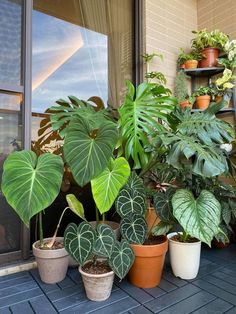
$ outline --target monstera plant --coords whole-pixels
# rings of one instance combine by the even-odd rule
[[[133,263],[134,259],[134,253],[128,242],[124,238],[121,242],[117,241],[113,231],[107,224],[98,224],[95,230],[88,222],[84,221],[77,226],[76,224],[72,223],[67,226],[64,236],[65,242],[65,247],[69,254],[80,264],[79,271],[81,272],[86,292],[88,298],[95,301],[99,301],[107,299],[110,295],[115,273],[120,279],[125,277]]]

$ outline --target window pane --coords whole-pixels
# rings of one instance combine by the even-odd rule
[[[2,171],[3,163],[6,158],[8,154],[14,151],[20,150],[22,145],[22,124],[21,105],[22,99],[21,95],[13,94],[6,94],[0,93],[0,162],[0,179],[2,176]],[[18,217],[15,213],[13,209],[7,204],[4,197],[0,193],[0,253],[4,253],[21,249],[20,248],[20,221]]]
[[[0,83],[7,84],[12,84],[21,85],[21,29],[22,11],[21,0],[1,0],[0,3],[0,61]]]

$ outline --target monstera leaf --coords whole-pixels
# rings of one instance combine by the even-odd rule
[[[125,217],[127,215],[132,214],[136,214],[143,215],[147,207],[146,199],[144,195],[137,192],[136,190],[124,187],[120,192],[117,198],[116,203],[116,209],[118,213],[121,217]]]
[[[79,117],[70,122],[65,138],[64,149],[64,155],[67,162],[77,183],[81,186],[83,186],[101,173],[105,169],[108,164],[108,162],[112,156],[113,151],[117,141],[117,129],[114,123],[107,121],[97,128],[93,128],[85,119]]]
[[[69,207],[74,213],[82,219],[85,220],[84,210],[83,205],[76,197],[76,196],[72,194],[68,194],[67,196],[66,194],[66,199]]]
[[[123,279],[126,275],[131,267],[134,261],[135,256],[133,251],[129,244],[124,238],[121,242],[116,241],[113,252],[110,259],[109,260],[109,264],[112,269],[117,276],[121,279]]]
[[[31,151],[21,151],[10,154],[4,162],[2,182],[2,191],[5,196],[7,201],[14,209],[24,223],[28,226],[30,220],[33,216],[49,206],[55,199],[59,193],[64,169],[61,157],[48,153],[43,154],[38,158],[35,153]]]
[[[131,189],[135,190],[139,193],[141,194],[145,194],[144,190],[144,186],[143,181],[136,173],[135,171],[132,171],[127,182],[125,187],[127,187]]]
[[[93,251],[96,254],[100,256],[106,257],[110,257],[113,251],[114,246],[115,242],[115,235],[112,229],[112,228],[107,225],[103,224],[98,224],[97,229],[97,236],[94,244]]]
[[[135,214],[130,214],[121,219],[120,230],[123,237],[130,243],[139,244],[143,244],[146,239],[147,233],[147,224],[145,219],[143,216]]]
[[[202,191],[196,200],[193,195],[189,190],[181,189],[176,192],[172,198],[173,213],[176,218],[187,234],[188,234],[206,243],[210,246],[213,238],[219,231],[219,227],[221,215],[221,206],[220,204],[211,192],[204,190]]]
[[[96,235],[94,230],[92,226],[87,222],[81,222],[78,227],[74,223],[70,223],[67,227],[64,234],[64,244],[65,248],[70,255],[81,265],[83,266],[84,264],[89,258],[92,253],[93,249],[93,247]]]
[[[96,205],[100,212],[102,214],[106,212],[110,209],[116,198],[120,190],[127,181],[130,174],[130,168],[128,163],[125,158],[121,157],[114,160],[111,158],[107,168],[106,167],[104,171],[91,181],[92,192]]]

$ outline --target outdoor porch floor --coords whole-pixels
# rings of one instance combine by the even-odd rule
[[[39,278],[37,270],[0,277],[0,314],[10,313],[19,314],[40,313],[44,314],[49,313],[76,313],[83,314],[88,313],[105,314],[128,313],[137,314],[160,313],[180,314],[195,313],[201,314],[206,313],[219,314],[221,313],[236,314],[236,245],[234,244],[224,250],[203,248],[201,258],[201,265],[198,277],[196,279],[189,281],[182,280],[173,276],[169,267],[168,258],[166,263],[162,281],[158,287],[151,289],[140,289],[133,286],[126,280],[120,282],[116,280],[110,297],[107,301],[99,302],[93,302],[86,299],[84,290],[79,273],[76,269],[69,269],[66,279],[59,284],[49,285],[42,283]]]

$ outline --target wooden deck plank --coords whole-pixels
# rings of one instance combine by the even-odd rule
[[[133,309],[132,309],[127,313],[134,314],[150,314],[154,313],[152,312],[146,308],[142,305],[140,306],[139,306]]]
[[[232,284],[225,281],[221,279],[210,275],[210,276],[203,277],[205,278],[203,279],[210,283],[218,287],[223,290],[235,295],[236,295],[236,282],[233,286]]]
[[[29,303],[30,302],[24,302],[14,305],[13,304],[10,308],[13,314],[35,314],[35,313]]]
[[[187,314],[191,313],[195,310],[216,299],[216,297],[210,294],[205,291],[201,291],[196,294],[188,298],[183,300],[176,304],[158,313],[163,314],[171,314],[176,313]]]
[[[94,311],[90,313],[103,314],[118,314],[122,313],[126,311],[130,311],[131,309],[139,306],[139,303],[131,297],[128,296],[120,301],[114,302],[103,308],[95,310],[96,311]]]
[[[160,297],[162,295],[166,294],[166,291],[163,290],[159,287],[155,287],[153,288],[148,288],[142,289],[145,291],[155,298]]]
[[[193,312],[192,314],[221,314],[233,307],[232,305],[225,301],[220,299],[215,299],[215,300],[211,302],[199,309]]]
[[[47,297],[44,295],[33,298],[29,301],[34,311],[34,313],[39,314],[55,314],[59,312],[54,308],[53,304],[51,304]]]
[[[55,291],[59,291],[61,290],[59,286],[56,284],[47,284],[41,281],[39,274],[37,269],[33,269],[35,270],[31,270],[30,273],[31,275],[38,284],[42,290],[46,293],[52,292]]]
[[[173,290],[177,289],[177,286],[166,280],[162,278],[160,284],[159,283],[158,287],[167,292],[173,291]]]
[[[0,290],[0,300],[5,297],[7,297],[13,295],[17,295],[19,293],[23,292],[27,293],[27,291],[38,287],[37,283],[35,281],[31,280],[31,281],[22,284],[11,286],[13,287],[8,287],[4,289]]]
[[[16,279],[21,277],[28,276],[29,276],[29,273],[27,271],[24,271],[16,273],[3,276],[0,276],[0,283],[7,281]]]
[[[12,279],[0,282],[0,291],[7,288],[16,286],[20,284],[23,284],[28,282],[33,281],[30,275],[29,274],[25,274],[25,275],[21,277],[13,278]]]
[[[199,288],[191,284],[188,284],[184,286],[168,293],[151,301],[146,303],[145,306],[146,307],[150,310],[156,313],[164,309],[189,297],[199,292],[200,290]]]
[[[163,274],[163,279],[167,280],[168,281],[174,285],[178,287],[181,287],[187,284],[188,282],[182,279],[175,277],[172,273],[168,272],[167,274],[167,272]]]

